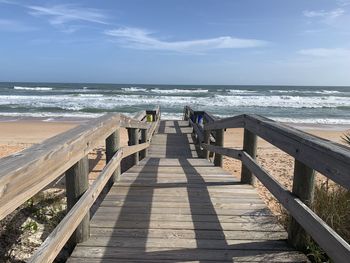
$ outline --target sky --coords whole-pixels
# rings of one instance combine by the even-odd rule
[[[289,85],[341,85],[350,86],[350,0],[264,0],[156,0],[62,1],[50,0],[24,1],[0,0],[0,81],[130,83],[158,84]]]

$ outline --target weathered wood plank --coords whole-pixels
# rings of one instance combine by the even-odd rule
[[[198,159],[172,158],[145,158],[144,160],[140,161],[139,166],[145,165],[150,166],[166,167],[169,166],[178,166],[181,164],[182,167],[190,166],[194,166],[199,167],[197,166],[211,167],[214,165],[213,164],[202,159]],[[154,140],[153,138],[152,145],[154,145]],[[183,161],[185,160],[186,162]]]
[[[294,168],[293,185],[292,193],[297,197],[305,204],[310,207],[313,201],[314,195],[314,178],[315,174],[314,170],[308,167],[299,161],[295,160]],[[301,250],[305,250],[307,248],[307,244],[308,236],[306,232],[296,221],[293,217],[290,217],[289,221],[288,234],[289,232],[288,240],[293,246]]]
[[[235,159],[240,159],[240,156],[242,152],[243,151],[239,150],[233,149],[220,146],[210,145],[206,144],[202,144],[201,146],[209,151],[217,153],[223,155],[228,156]]]
[[[290,251],[293,249],[287,245],[285,241],[277,240],[256,240],[253,242],[250,240],[240,239],[242,240],[229,240],[225,246],[221,240],[201,239],[200,243],[201,245],[201,249],[216,249],[221,250],[226,249],[245,250],[243,249],[265,250]],[[82,243],[82,247],[88,247],[103,246],[107,247],[128,248],[144,248],[145,244],[144,240],[136,238],[124,237],[123,238],[117,237],[106,237],[100,236],[98,237],[93,237],[83,244]],[[173,239],[172,242],[168,242],[167,245],[168,248],[181,248],[196,249],[198,245],[198,241],[195,239]],[[147,248],[163,248],[165,240],[162,238],[147,238]]]
[[[139,120],[137,120],[133,118],[128,117],[122,114],[120,114],[120,127],[128,128],[139,129],[148,129],[152,126],[149,123],[143,122]]]
[[[217,195],[209,196],[210,199],[203,200],[203,195],[196,195],[189,198],[188,195],[178,196],[174,197],[174,194],[165,195],[153,194],[151,199],[155,202],[187,202],[191,201],[191,203],[214,203],[218,202],[225,203],[245,203],[253,201],[263,203],[263,201],[255,194],[245,194],[244,196],[240,195]],[[143,193],[138,192],[127,196],[119,192],[116,194],[111,193],[106,196],[104,200],[144,200],[148,193]],[[208,197],[208,194],[205,195]]]
[[[118,129],[108,137],[107,137],[105,145],[106,145],[106,163],[107,163],[111,160],[114,155],[118,150],[120,147],[120,130]],[[111,178],[111,184],[112,184],[120,179],[121,170],[119,165],[119,167],[116,170]]]
[[[122,228],[143,229],[147,228],[158,229],[169,229],[170,232],[172,229],[185,230],[183,229],[194,230],[220,230],[224,229],[228,231],[235,231],[239,230],[244,231],[281,231],[284,229],[276,223],[265,223],[261,224],[257,223],[227,223],[221,222],[220,224],[217,222],[196,222],[195,226],[193,222],[187,222],[165,221],[152,221],[148,222],[142,221],[124,221],[118,220],[118,222],[113,221],[103,220],[103,227],[115,227],[119,229]],[[96,227],[101,227],[100,223],[95,221],[91,221],[91,226]],[[285,243],[286,247],[287,245],[286,241]]]
[[[194,231],[193,229],[188,230],[184,229],[179,230],[175,229],[170,230],[168,229],[154,229],[150,228],[144,229],[127,229],[111,228],[91,227],[91,236],[121,237],[148,238],[161,238],[170,240],[177,239],[195,239],[199,240],[203,239],[218,240],[230,240],[243,239],[248,238],[252,240],[257,240],[261,239],[265,240],[272,239],[286,239],[287,235],[285,231],[249,231],[245,230],[231,231],[226,230],[222,231],[210,230],[198,230]]]
[[[83,194],[85,193],[89,186],[88,176],[89,172],[89,161],[87,156],[86,156],[80,160],[69,169],[67,171],[65,175],[66,186],[67,206],[67,211],[71,210],[78,201]],[[77,227],[74,232],[70,239],[72,247],[77,243],[85,241],[89,238],[89,224],[90,218],[89,214],[86,214]]]
[[[215,146],[220,147],[222,147],[224,144],[224,129],[218,129],[216,130],[215,131]],[[223,167],[223,155],[220,154],[216,152],[215,154],[214,161],[214,165],[219,167]]]
[[[191,208],[153,208],[150,211],[149,207],[110,207],[102,206],[98,209],[103,213],[113,213],[115,214],[120,212],[127,213],[153,214],[167,214],[190,215],[225,215],[229,216],[235,215],[239,216],[254,215],[271,215],[271,212],[267,208],[259,209],[246,207],[244,208],[227,210],[229,209],[217,209],[213,210],[197,208],[189,209]]]
[[[254,160],[256,159],[257,145],[257,136],[253,133],[246,129],[244,129],[243,151],[251,156]],[[242,161],[241,174],[241,181],[242,183],[246,183],[254,186],[256,183],[256,179],[249,169],[245,166],[243,162]]]
[[[197,173],[199,177],[201,173],[206,174],[230,175],[232,174],[228,172],[221,169],[217,167],[200,167],[187,166],[180,167],[182,166],[163,167],[159,166],[160,167],[154,166],[149,166],[145,165],[147,166],[135,166],[129,169],[128,172],[134,172],[132,173],[139,172],[149,172],[170,173],[185,172],[193,173]],[[186,163],[186,161],[183,162]]]
[[[151,221],[158,221],[162,222],[166,221],[181,222],[210,222],[235,223],[251,223],[256,224],[273,223],[277,223],[277,219],[271,215],[266,215],[262,216],[256,215],[236,216],[230,215],[202,215],[196,216],[193,220],[192,215],[166,214],[152,214],[150,218]],[[116,223],[118,223],[119,218],[124,221],[143,221],[145,215],[140,213],[120,215],[120,214],[115,215],[111,214],[104,214],[97,212],[92,220],[98,223],[99,220],[114,221],[116,227]],[[273,230],[276,231],[275,227],[271,231]],[[281,227],[281,231],[284,231]],[[263,231],[261,228],[259,231]],[[224,230],[227,231],[227,229]]]
[[[242,261],[259,262],[270,262],[274,261],[281,262],[305,262],[305,256],[296,252],[292,252],[269,250],[252,250],[248,249],[240,250],[231,249],[233,250],[225,249],[216,250],[208,249],[174,249],[163,247],[165,248],[150,248],[145,251],[144,248],[136,249],[138,248],[121,248],[111,249],[107,247],[79,247],[73,251],[72,257],[93,258],[103,257],[109,259],[129,259],[152,260],[166,260],[170,259],[175,260],[198,260],[225,261],[230,260],[236,262]]]
[[[171,205],[164,202],[152,202],[152,208],[166,208],[170,206],[173,208],[189,208],[208,209],[213,207],[216,209],[241,209],[247,207],[258,209],[265,208],[265,204],[261,202],[254,202],[252,201],[244,203],[215,203],[211,202],[203,203],[192,203],[190,199],[190,202],[172,202]],[[101,204],[101,206],[114,207],[122,207],[127,205],[129,208],[136,207],[143,207],[145,202],[139,201],[133,201],[127,200],[123,201],[115,200],[104,200]]]

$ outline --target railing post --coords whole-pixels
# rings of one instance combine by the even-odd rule
[[[315,174],[314,170],[310,168],[303,163],[297,160],[295,160],[294,168],[294,172],[292,193],[297,196],[300,200],[308,206],[312,205],[314,194],[314,174]],[[300,250],[306,250],[306,244],[308,236],[306,232],[297,222],[291,215],[290,218],[288,230],[288,242],[295,247]]]
[[[253,133],[246,129],[244,129],[244,134],[243,151],[244,151],[250,155],[254,160],[256,159],[257,143],[257,136]],[[242,164],[241,173],[241,182],[243,183],[250,184],[254,186],[256,182],[256,178],[249,170],[249,169]]]
[[[215,131],[216,136],[215,141],[216,139],[215,144],[217,146],[224,146],[224,129],[219,129]],[[223,156],[220,154],[215,153],[214,164],[216,166],[223,167]]]
[[[145,143],[148,139],[147,136],[148,138],[147,134],[148,136],[148,130],[146,129],[142,129],[141,132],[141,143]],[[140,154],[139,156],[140,160],[145,159],[143,158],[147,157],[148,153],[148,148],[145,149],[141,151],[140,150]]]
[[[139,129],[133,128],[129,128],[130,131],[129,136],[130,134],[129,141],[129,146],[135,145],[139,144]],[[131,158],[132,158],[132,165],[137,165],[139,162],[139,153],[137,152],[133,154]]]
[[[89,187],[88,177],[89,171],[89,161],[87,156],[83,158],[66,171],[65,175],[66,185],[67,207],[68,212],[76,203],[79,199]],[[71,245],[75,245],[76,243],[80,243],[85,241],[89,238],[90,232],[90,216],[89,211],[83,219],[73,234],[70,239]]]
[[[209,130],[204,130],[204,143],[208,145],[210,144],[210,137],[211,131]],[[203,157],[208,160],[209,160],[209,157],[210,153],[207,149],[203,149]]]
[[[120,147],[120,130],[118,129],[107,138],[105,144],[106,142],[106,163],[107,163],[111,160],[114,155],[118,150]],[[110,179],[111,185],[120,179],[121,170],[120,165],[118,167]]]

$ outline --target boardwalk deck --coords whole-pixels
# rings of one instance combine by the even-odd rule
[[[89,240],[78,245],[73,252],[68,262],[172,262],[250,262],[254,261],[305,262],[307,257],[289,247],[285,241],[287,234],[268,210],[252,186],[240,183],[234,176],[204,159],[198,158],[191,135],[192,130],[186,121],[161,121],[158,132],[153,138],[148,157],[124,173],[120,181],[113,186],[91,220],[91,236]]]

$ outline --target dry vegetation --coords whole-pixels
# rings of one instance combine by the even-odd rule
[[[62,189],[52,188],[41,192],[30,199],[0,222],[0,262],[25,262],[41,244],[65,215],[66,209],[65,193]]]

